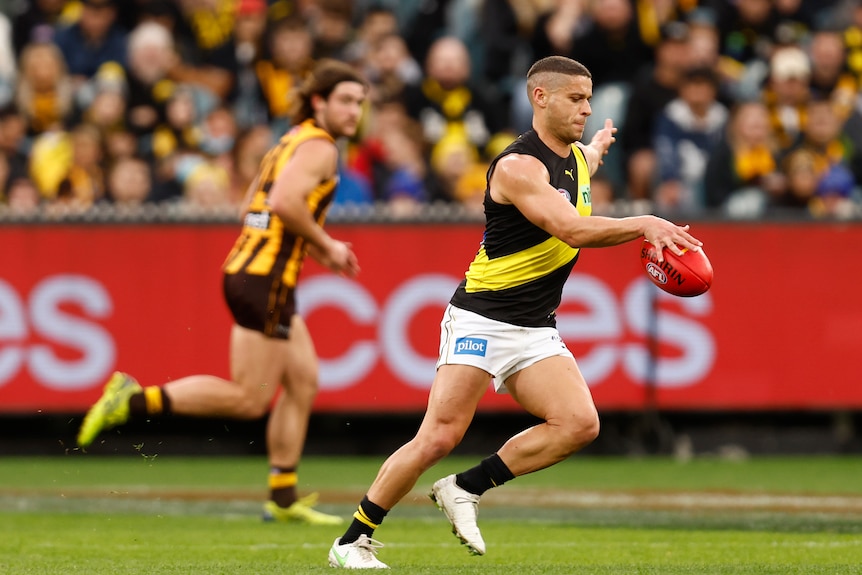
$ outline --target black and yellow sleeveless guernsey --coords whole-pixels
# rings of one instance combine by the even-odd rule
[[[498,204],[491,199],[487,186],[484,201],[486,224],[481,246],[450,302],[453,306],[473,312],[494,320],[525,327],[556,327],[555,311],[561,301],[562,289],[578,257],[579,249],[573,248],[532,223],[513,205]],[[591,208],[589,168],[582,150],[573,144],[568,158],[561,158],[545,145],[534,131],[530,130],[522,135],[502,152],[492,163],[487,174],[488,182],[499,159],[513,153],[534,156],[546,166],[550,175],[550,184],[568,198],[582,216],[590,216]]]
[[[321,138],[334,143],[333,138],[310,119],[289,130],[262,160],[257,191],[253,195],[241,232],[223,266],[225,299],[237,325],[261,332],[270,337],[286,339],[289,335],[290,318],[295,312],[295,289],[306,251],[306,241],[286,230],[280,218],[272,212],[267,202],[268,195],[277,176],[293,155],[300,144],[311,139]],[[337,175],[317,185],[307,199],[306,207],[321,227],[335,193]]]

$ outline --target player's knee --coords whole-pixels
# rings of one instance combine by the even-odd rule
[[[585,447],[594,441],[598,437],[600,429],[600,423],[597,413],[591,412],[570,417],[563,429],[568,452],[573,453]]]
[[[292,377],[289,382],[286,391],[289,395],[298,401],[304,403],[308,403],[313,402],[318,392],[318,381],[316,373],[309,373],[299,377]]]
[[[447,456],[460,442],[462,435],[450,428],[446,427],[437,428],[433,433],[427,433],[416,437],[419,443],[423,454],[423,458],[429,461],[435,462]]]
[[[245,394],[234,403],[234,415],[240,419],[247,419],[251,420],[260,418],[267,414],[270,406],[269,399],[249,394]]]

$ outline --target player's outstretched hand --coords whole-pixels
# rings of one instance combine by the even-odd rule
[[[602,157],[608,153],[608,151],[612,144],[616,142],[615,134],[617,133],[618,129],[613,125],[613,121],[609,118],[605,120],[604,127],[596,132],[593,136],[590,142],[590,146],[595,148],[599,153],[599,164],[603,163]]]
[[[660,262],[663,262],[662,248],[666,248],[678,256],[682,255],[684,249],[695,251],[699,250],[703,243],[689,233],[690,225],[680,226],[658,217],[651,217],[649,222],[644,231],[644,238],[656,247],[656,254]]]

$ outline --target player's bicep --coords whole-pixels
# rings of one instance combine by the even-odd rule
[[[496,196],[495,200],[513,204],[533,224],[558,237],[575,225],[573,220],[580,217],[574,206],[567,200],[565,196],[551,186],[547,170],[541,162],[530,156],[506,157],[499,162],[492,177],[491,187]]]

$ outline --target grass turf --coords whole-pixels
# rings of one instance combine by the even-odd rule
[[[386,544],[379,557],[399,573],[494,574],[521,571],[532,574],[862,574],[862,517],[857,506],[862,498],[862,461],[858,458],[757,458],[734,462],[700,458],[685,463],[659,458],[574,458],[559,465],[488,493],[481,508],[480,524],[489,547],[486,557],[470,557],[450,534],[444,518],[423,495],[434,478],[472,465],[476,459],[449,458],[422,477],[416,491],[391,512],[376,536]],[[265,494],[266,461],[261,458],[101,457],[73,455],[55,458],[0,458],[0,574],[85,573],[89,575],[185,573],[244,574],[327,573],[326,550],[343,529],[262,523],[258,516]],[[323,510],[349,516],[383,459],[374,458],[306,458],[300,470],[303,492],[313,488],[323,491]],[[693,496],[681,504],[638,505],[651,496],[682,492]],[[715,495],[742,497],[744,504],[700,505]],[[567,497],[584,491],[608,496],[607,500],[570,501]],[[823,506],[793,507],[794,498],[825,502]],[[635,494],[621,503],[613,498],[621,493]]]

